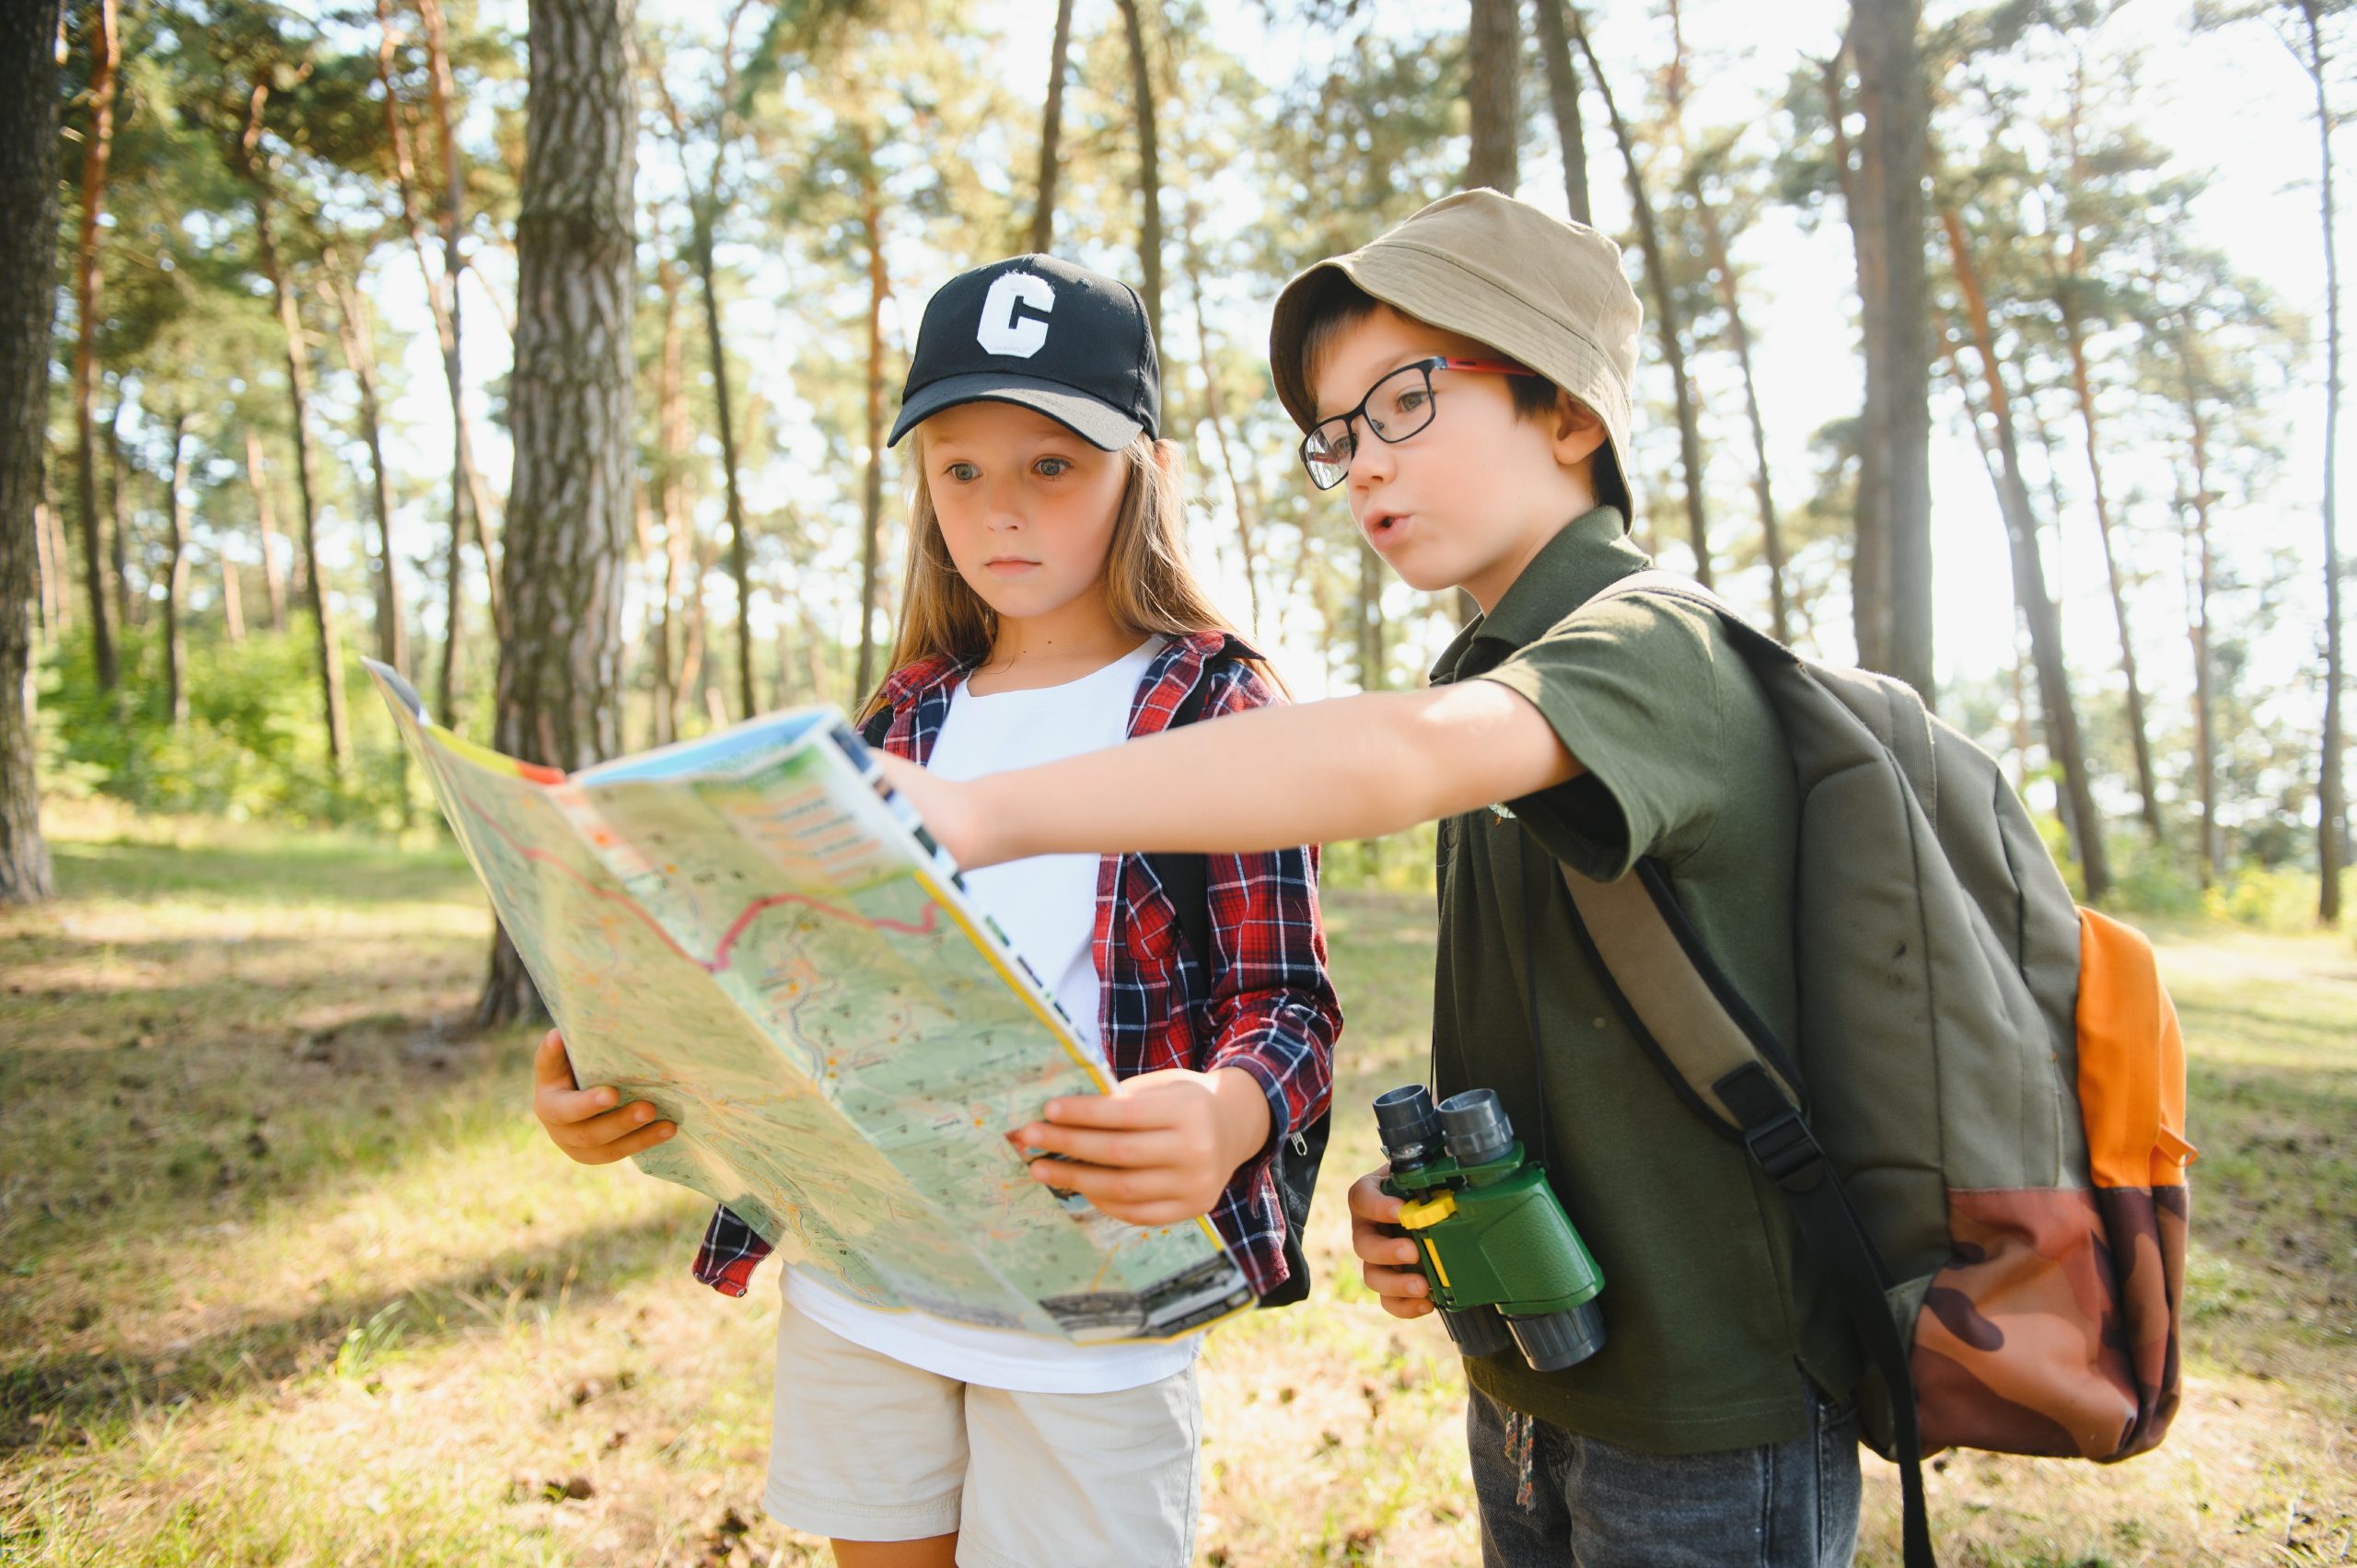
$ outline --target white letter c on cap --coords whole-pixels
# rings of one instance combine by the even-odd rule
[[[1048,322],[1038,316],[1017,317],[1017,305],[1027,306],[1043,315],[1053,310],[1055,293],[1048,283],[1036,275],[1014,271],[998,277],[988,291],[977,333],[979,344],[993,354],[1028,358],[1037,354],[1048,339]]]

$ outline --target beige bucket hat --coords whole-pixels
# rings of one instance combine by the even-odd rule
[[[1276,301],[1269,354],[1276,392],[1289,413],[1305,432],[1316,422],[1316,408],[1300,357],[1321,273],[1339,273],[1372,296],[1415,319],[1473,338],[1545,376],[1595,412],[1604,425],[1623,483],[1631,481],[1631,391],[1643,309],[1621,268],[1620,246],[1592,227],[1559,219],[1493,190],[1479,188],[1435,201],[1357,251],[1316,263],[1292,279]]]

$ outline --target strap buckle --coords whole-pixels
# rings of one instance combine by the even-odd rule
[[[1768,1121],[1744,1132],[1743,1140],[1755,1163],[1774,1181],[1788,1191],[1805,1191],[1816,1187],[1825,1167],[1825,1156],[1800,1114],[1788,1107]]]

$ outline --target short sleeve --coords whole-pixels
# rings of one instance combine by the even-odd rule
[[[1716,636],[1700,610],[1656,598],[1628,597],[1582,608],[1480,678],[1507,686],[1536,706],[1585,772],[1565,784],[1507,804],[1555,856],[1588,877],[1612,881],[1649,855],[1677,864],[1707,840],[1723,793],[1734,784],[1722,775],[1721,661],[1738,656]]]

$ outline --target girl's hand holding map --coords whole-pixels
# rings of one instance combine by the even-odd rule
[[[535,1055],[534,1112],[552,1141],[575,1162],[600,1166],[623,1159],[669,1139],[677,1130],[675,1122],[656,1120],[657,1109],[644,1100],[617,1107],[618,1092],[609,1086],[585,1090],[578,1087],[561,1033],[552,1028],[544,1037]]]

